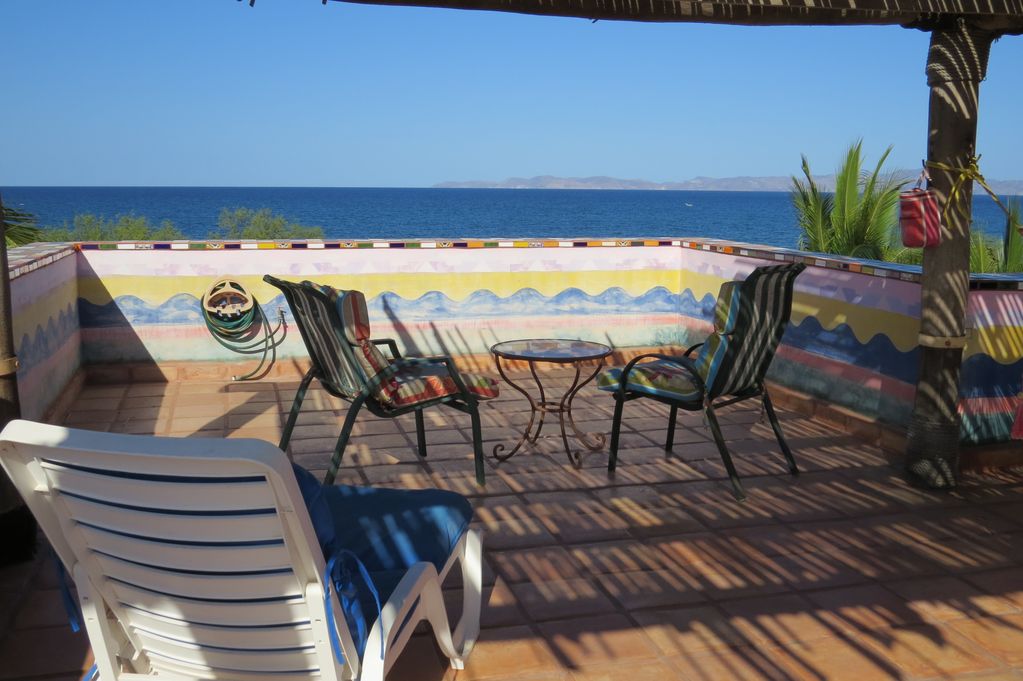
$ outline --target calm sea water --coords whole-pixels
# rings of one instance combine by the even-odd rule
[[[14,187],[1,189],[5,204],[35,214],[44,227],[69,224],[75,215],[88,213],[109,218],[127,214],[144,216],[156,223],[168,219],[191,238],[204,238],[215,225],[223,208],[268,208],[298,223],[323,227],[326,237],[350,239],[567,237],[672,236],[708,237],[789,247],[797,245],[795,215],[787,192],[723,192],[364,188],[61,187]],[[974,220],[983,230],[1000,235],[1005,217],[987,195],[975,197]]]

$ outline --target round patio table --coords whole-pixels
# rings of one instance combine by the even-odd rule
[[[592,434],[583,432],[576,426],[572,414],[572,402],[582,387],[592,381],[603,367],[605,358],[613,352],[609,346],[595,342],[565,339],[523,339],[497,343],[490,348],[501,377],[514,389],[526,397],[531,409],[529,421],[521,437],[508,452],[504,444],[496,445],[492,454],[500,461],[505,461],[518,452],[523,445],[535,445],[543,427],[546,414],[557,414],[560,427],[561,439],[570,462],[577,467],[581,465],[581,455],[574,455],[569,442],[568,429],[572,432],[574,438],[589,451],[598,451],[606,445],[606,435],[602,433]],[[536,363],[564,364],[574,368],[574,379],[566,391],[559,400],[549,399],[536,369]],[[502,360],[527,361],[539,395],[537,400],[525,389],[509,378],[502,365]],[[582,365],[589,362],[596,362],[596,369],[581,382]]]

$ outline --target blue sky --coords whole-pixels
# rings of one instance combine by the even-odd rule
[[[0,6],[0,61],[4,68],[0,122],[0,185],[422,186],[442,181],[548,174],[567,176],[607,175],[670,182],[695,176],[786,175],[799,171],[799,153],[807,153],[816,172],[832,172],[848,143],[862,136],[870,159],[893,143],[892,166],[915,167],[925,152],[928,89],[923,75],[929,34],[895,27],[761,28],[610,22],[432,9],[366,6],[313,0],[258,0],[254,9],[233,0],[89,0],[5,0]],[[1023,179],[1023,135],[1019,123],[1023,38],[1006,37],[994,45],[987,81],[982,85],[979,147],[984,174],[995,179]]]

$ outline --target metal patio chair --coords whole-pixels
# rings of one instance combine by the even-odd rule
[[[704,411],[730,480],[735,498],[742,501],[745,494],[720,428],[714,409],[760,396],[790,472],[798,475],[796,462],[786,442],[764,382],[764,378],[790,317],[794,281],[806,266],[800,263],[756,268],[745,280],[726,282],[721,286],[714,313],[714,331],[705,342],[689,347],[681,357],[651,352],[637,357],[624,366],[608,369],[597,378],[600,389],[612,392],[615,400],[608,471],[613,472],[616,466],[623,408],[625,403],[638,398],[648,398],[671,406],[665,449],[670,452],[673,444],[678,409]]]
[[[306,391],[315,377],[327,392],[351,403],[324,480],[326,484],[333,484],[358,414],[363,407],[378,417],[393,418],[411,412],[415,413],[418,453],[424,458],[427,454],[423,409],[443,404],[469,415],[471,419],[476,478],[479,485],[485,484],[481,426],[478,408],[478,401],[497,397],[498,384],[486,376],[459,372],[450,356],[402,357],[394,339],[372,339],[365,297],[359,290],[341,291],[306,281],[300,283],[284,281],[266,274],[263,280],[283,291],[313,364],[300,383],[279,446],[285,452],[291,438]],[[379,349],[380,344],[388,348],[392,359],[387,359]]]

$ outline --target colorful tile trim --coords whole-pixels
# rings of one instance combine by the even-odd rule
[[[918,283],[921,276],[920,267],[828,255],[814,254],[792,249],[711,239],[692,238],[676,239],[655,238],[601,240],[593,239],[555,240],[443,241],[408,240],[398,241],[371,240],[359,241],[325,240],[293,241],[238,241],[106,242],[86,242],[75,244],[39,244],[11,249],[10,260],[12,278],[71,254],[76,250],[130,251],[143,250],[187,251],[204,250],[259,250],[392,249],[557,248],[648,247],[678,247],[783,262],[802,262],[815,267]],[[970,282],[970,290],[1023,290],[1023,274],[1003,275],[973,275]]]
[[[77,245],[69,243],[41,243],[13,248],[8,251],[9,278],[13,280],[28,273],[51,264],[72,255],[76,252]]]

